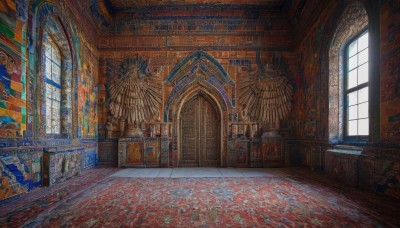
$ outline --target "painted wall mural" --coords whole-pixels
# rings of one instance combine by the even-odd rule
[[[41,163],[42,165],[42,152],[30,152],[26,153],[20,153],[16,155],[10,154],[3,154],[0,158],[0,201],[17,195],[23,193],[30,191],[39,186],[41,186],[42,182]]]
[[[5,137],[11,137],[20,136],[26,128],[26,114],[25,81],[21,77],[21,63],[19,59],[15,54],[13,57],[0,48],[0,136]]]
[[[53,146],[68,148],[72,148],[72,143],[86,147],[82,168],[91,167],[97,165],[97,91],[98,53],[93,37],[94,31],[85,28],[93,27],[93,22],[83,19],[86,15],[73,1],[51,1],[5,0],[0,2],[0,147],[1,189],[0,200],[30,191],[42,184],[43,171],[42,166],[44,151]],[[69,82],[72,87],[70,91],[77,97],[70,97],[74,104],[70,110],[63,110],[63,112],[73,113],[73,134],[66,138],[50,138],[43,134],[37,134],[41,123],[38,119],[44,109],[43,103],[35,103],[43,99],[35,88],[40,84],[40,57],[41,50],[40,45],[43,37],[40,32],[47,22],[52,25],[59,22],[63,24],[63,28],[68,41],[61,45],[69,45],[71,62],[66,61],[65,68],[73,74]],[[60,31],[54,30],[57,26],[50,26],[50,31],[57,33],[54,38],[59,39]],[[52,16],[56,20],[48,21],[48,16]],[[78,96],[74,91],[79,91],[83,96]],[[84,139],[91,138],[93,142]]]
[[[380,17],[381,15],[381,105],[382,109],[381,114],[381,137],[384,139],[398,142],[400,139],[400,106],[398,105],[400,101],[400,0],[389,0],[387,1],[382,1],[381,12]]]

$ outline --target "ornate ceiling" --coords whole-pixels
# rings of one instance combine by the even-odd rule
[[[187,5],[211,5],[215,4],[220,5],[228,5],[232,4],[239,5],[265,5],[282,6],[287,0],[105,0],[107,4],[113,10],[128,10],[136,7],[159,6]]]

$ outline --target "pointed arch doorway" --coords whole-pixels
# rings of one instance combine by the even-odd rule
[[[179,117],[179,132],[180,147],[179,166],[190,167],[221,167],[221,113],[215,101],[208,95],[200,91],[198,91],[182,105]]]

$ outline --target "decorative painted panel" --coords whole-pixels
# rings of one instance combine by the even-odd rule
[[[24,79],[21,74],[21,59],[17,56],[9,52],[2,48],[0,48],[0,137],[10,137],[21,136],[23,131],[26,129],[26,101],[25,88],[26,84]]]
[[[32,190],[42,184],[41,170],[42,156],[42,152],[32,151],[33,152],[17,153],[5,154],[0,157],[0,169],[1,173],[0,180],[0,201]]]
[[[118,167],[160,167],[160,153],[159,140],[152,138],[120,138],[118,142]]]
[[[96,147],[86,148],[85,151],[85,158],[84,167],[83,167],[84,169],[96,166],[98,163],[97,144]]]
[[[273,136],[271,137],[263,137],[262,140],[263,165],[263,167],[269,167],[284,166],[283,140],[281,137],[277,136]]]
[[[159,164],[159,149],[158,142],[156,141],[149,141],[144,143],[144,163],[147,167],[147,165],[153,166],[152,165],[158,166]]]
[[[144,164],[143,147],[143,143],[135,142],[137,143],[128,143],[126,146],[126,160],[125,160],[127,165],[140,165]]]

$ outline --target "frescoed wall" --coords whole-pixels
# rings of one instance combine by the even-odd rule
[[[302,165],[326,174],[335,180],[355,186],[354,179],[358,187],[399,198],[399,194],[400,98],[400,0],[369,1],[365,0],[334,0],[324,1],[312,0],[268,1],[264,4],[236,4],[234,0],[222,5],[208,3],[148,6],[142,1],[136,1],[74,0],[5,0],[0,2],[0,122],[1,200],[29,191],[42,184],[44,171],[38,164],[43,161],[43,154],[53,147],[59,148],[55,153],[80,150],[83,170],[99,163],[117,166],[118,160],[118,139],[121,135],[121,120],[111,117],[109,104],[111,80],[119,73],[126,59],[139,57],[145,60],[148,71],[162,80],[162,99],[159,119],[143,123],[144,135],[154,141],[144,142],[140,159],[128,153],[132,163],[146,161],[155,166],[175,166],[179,158],[178,108],[188,93],[198,89],[212,97],[222,110],[222,156],[223,166],[262,167],[271,160],[279,161],[279,165]],[[340,85],[340,80],[332,80],[331,74],[340,74],[341,65],[331,68],[330,51],[333,47],[335,35],[346,37],[358,29],[350,26],[349,32],[343,32],[347,27],[340,24],[340,19],[349,5],[357,2],[366,9],[372,44],[372,81],[375,86],[371,104],[371,135],[367,141],[346,143],[339,131],[342,129],[339,94],[330,92],[331,87]],[[266,62],[284,70],[293,89],[292,110],[287,118],[281,120],[279,127],[282,143],[278,158],[273,160],[261,138],[262,127],[246,118],[239,100],[240,80],[260,70]],[[64,117],[68,134],[57,136],[46,135],[43,64],[41,56],[43,32],[48,21],[53,21],[54,38],[67,54],[65,68],[70,76],[68,87],[70,93],[65,99],[67,104],[60,115]],[[124,11],[126,4],[133,6]]]
[[[42,174],[41,170],[42,158],[42,152],[34,151],[29,151],[16,154],[10,153],[6,153],[2,152],[0,159],[0,172],[1,170],[0,177],[1,186],[0,189],[0,200],[6,199],[32,190],[37,187],[42,185]]]
[[[22,132],[26,130],[26,124],[27,120],[26,116],[27,112],[26,107],[26,91],[25,68],[26,64],[24,56],[25,52],[24,47],[25,47],[23,29],[26,18],[26,9],[21,11],[22,4],[21,6],[21,1],[13,1],[9,0],[0,3],[0,29],[1,33],[0,40],[0,137],[11,137],[22,136]]]
[[[0,201],[31,190],[42,185],[43,176],[46,172],[42,167],[44,153],[48,153],[48,148],[56,146],[61,151],[69,151],[74,152],[78,144],[85,149],[78,169],[96,166],[97,162],[97,90],[98,54],[96,44],[93,38],[96,31],[87,28],[93,27],[94,22],[85,20],[83,9],[71,1],[40,1],[18,0],[6,0],[0,2],[0,131],[1,188]],[[69,53],[63,66],[72,76],[67,87],[71,94],[65,97],[72,105],[62,109],[61,116],[69,116],[61,119],[70,119],[66,128],[72,133],[67,136],[47,136],[44,131],[46,124],[42,117],[44,116],[44,104],[42,94],[44,81],[42,76],[41,55],[42,36],[45,26],[50,26],[48,31],[55,34],[52,38],[58,41],[61,50],[68,49]],[[61,51],[64,56],[66,52]],[[48,20],[51,16],[52,20]]]
[[[400,99],[400,1],[396,0],[390,0],[388,1],[382,1],[380,14],[381,18],[381,32],[380,36],[381,42],[381,53],[380,57],[381,61],[381,134],[382,139],[399,142],[400,138],[400,109],[399,105]]]
[[[370,1],[328,1],[313,5],[306,1],[294,1],[294,5],[299,5],[298,9],[293,11],[296,27],[308,29],[295,35],[299,41],[298,50],[300,57],[296,67],[295,83],[294,108],[289,122],[289,126],[296,140],[288,142],[292,159],[300,155],[301,159],[300,164],[320,172],[324,172],[327,176],[344,184],[354,186],[399,198],[399,181],[397,164],[400,159],[399,153],[400,149],[398,134],[399,98],[397,92],[399,49],[399,7],[400,1],[392,0],[378,2]],[[335,44],[335,40],[347,40],[359,31],[362,18],[352,16],[360,12],[359,7],[353,7],[352,14],[343,15],[351,4],[360,4],[368,13],[368,26],[370,37],[370,50],[375,57],[377,53],[381,58],[371,58],[371,90],[370,135],[367,142],[345,142],[342,133],[337,133],[343,126],[340,120],[343,116],[339,92],[333,93],[329,91],[344,82],[339,79],[344,64],[331,65],[330,51]],[[322,4],[326,4],[317,16],[307,16],[307,13],[319,8]],[[340,23],[340,17],[345,17],[345,25]],[[336,55],[335,61],[339,61],[339,55]],[[293,160],[294,164],[299,164],[297,160]],[[332,79],[332,75],[336,75],[336,79]]]
[[[177,109],[186,95],[197,90],[205,91],[217,100],[222,109],[222,135],[223,141],[221,145],[222,166],[226,166],[228,145],[228,134],[232,138],[232,124],[243,122],[245,118],[242,114],[242,107],[238,102],[238,81],[257,71],[267,62],[271,62],[278,67],[285,70],[286,76],[290,77],[289,82],[293,81],[297,54],[292,51],[293,45],[293,40],[290,34],[290,25],[285,17],[281,13],[280,7],[273,4],[264,6],[244,5],[231,3],[220,7],[208,3],[200,6],[192,5],[167,5],[151,8],[144,6],[135,7],[125,12],[116,10],[113,14],[115,19],[110,22],[115,27],[102,26],[102,32],[103,36],[99,37],[99,49],[100,57],[99,64],[98,103],[99,137],[102,145],[108,146],[111,142],[104,138],[108,137],[115,138],[121,137],[120,120],[112,119],[108,105],[110,80],[118,74],[124,60],[138,56],[146,60],[151,75],[157,76],[162,79],[162,92],[163,96],[158,124],[163,123],[168,124],[169,148],[169,159],[165,159],[167,163],[160,162],[165,166],[176,166],[178,157],[178,113]],[[252,121],[242,123],[233,137],[239,134],[244,135],[246,127]],[[112,157],[113,151],[101,151],[101,157]],[[149,135],[150,121],[143,126],[145,135]],[[240,164],[245,167],[250,166],[250,159],[248,159]],[[260,137],[261,127],[255,129],[255,137]],[[282,126],[286,125],[283,120]],[[115,8],[119,7],[117,2]],[[108,136],[109,131],[113,132]]]

